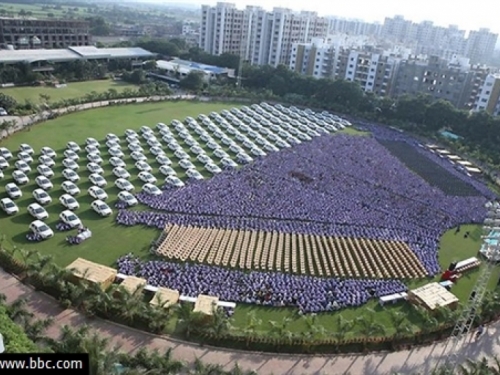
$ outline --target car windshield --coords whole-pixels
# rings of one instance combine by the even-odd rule
[[[20,190],[18,188],[17,186],[13,186],[12,188],[11,186],[9,190],[12,192],[16,192]]]
[[[102,181],[103,179],[103,177],[99,176],[97,176],[95,177],[96,181]]]
[[[98,189],[97,191],[96,189],[96,194],[99,195],[103,195],[105,193],[102,189]]]
[[[40,207],[36,208],[34,211],[36,214],[44,212],[44,209]]]
[[[125,200],[132,200],[135,198],[131,195],[127,195],[123,198],[125,198]]]
[[[77,218],[75,215],[69,215],[67,219],[70,221],[74,221],[78,219]]]
[[[6,208],[11,208],[15,206],[13,202],[7,202],[5,205]]]
[[[40,232],[44,232],[50,229],[49,228],[47,225],[42,225],[38,227],[38,229]]]
[[[76,201],[74,198],[70,197],[71,198],[67,198],[66,201],[67,203],[72,204],[70,203],[75,203]]]
[[[99,205],[99,209],[103,211],[108,209],[108,206],[103,204],[104,205]]]

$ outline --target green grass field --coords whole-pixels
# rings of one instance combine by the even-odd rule
[[[55,186],[50,192],[54,202],[47,207],[50,217],[47,222],[53,229],[58,220],[58,215],[63,209],[57,200],[62,193],[60,186],[64,178],[60,177],[62,153],[67,142],[71,140],[83,145],[87,137],[93,137],[102,142],[107,133],[114,133],[122,137],[126,128],[137,129],[143,125],[154,127],[157,122],[169,123],[174,117],[181,120],[188,116],[194,117],[200,114],[232,107],[232,104],[208,103],[177,102],[171,103],[140,104],[97,109],[64,116],[35,126],[29,131],[20,132],[0,142],[0,146],[16,151],[20,143],[29,143],[38,155],[40,148],[44,146],[51,146],[58,154],[55,169],[56,175],[52,180]],[[109,218],[100,218],[89,207],[91,200],[86,191],[90,184],[85,166],[86,162],[79,162],[81,179],[78,185],[82,191],[77,197],[82,207],[76,212],[83,221],[93,232],[93,237],[78,246],[70,246],[64,241],[69,232],[56,232],[55,238],[36,244],[27,242],[25,238],[31,218],[26,212],[27,205],[33,202],[31,193],[35,188],[34,179],[37,174],[35,170],[29,173],[30,183],[22,188],[24,196],[16,201],[20,208],[20,213],[12,217],[8,217],[0,211],[0,233],[4,235],[7,245],[39,250],[41,253],[53,255],[57,263],[63,266],[80,257],[111,266],[119,256],[131,252],[146,258],[150,244],[159,234],[158,230],[138,226],[126,228],[117,226],[114,222],[114,215]],[[451,229],[443,236],[440,246],[440,264],[446,268],[451,261],[461,260],[477,254],[481,242],[479,226],[462,226],[460,234]],[[297,317],[295,309],[273,308],[239,305],[235,312],[233,324],[238,327],[245,327],[248,320],[248,313],[254,311],[262,321],[261,330],[268,330],[270,321],[280,321],[285,317],[294,318],[288,329],[297,333],[305,329],[305,322]],[[320,314],[317,321],[330,331],[335,329],[338,314],[348,319],[353,319],[365,313],[368,306],[378,312],[377,319],[390,328],[389,311],[395,309],[406,313],[410,322],[418,325],[418,318],[410,306],[402,303],[381,308],[375,300],[361,308],[344,310],[336,313]],[[478,270],[465,274],[452,291],[463,301],[467,299],[479,274]],[[108,162],[107,148],[101,143],[101,151],[104,161],[105,177],[109,184],[105,189],[109,196],[108,202],[113,209],[118,191],[113,185],[112,167]],[[125,160],[132,176],[131,181],[138,190],[142,184],[136,177],[138,173],[129,156]],[[11,182],[12,164],[5,172],[6,176],[0,187],[0,197],[5,197],[4,184]],[[421,280],[410,283],[409,287],[416,287],[433,280]],[[167,155],[174,161],[173,167],[179,170],[176,160],[168,149]],[[352,129],[348,129],[344,131],[353,135],[365,135]],[[160,177],[157,172],[159,165],[153,162],[154,174]],[[466,239],[462,236],[467,230],[472,234]],[[495,285],[499,274],[495,274],[491,287]],[[146,151],[146,155],[150,161],[155,158]],[[187,149],[182,139],[178,138],[180,144]],[[145,142],[141,140],[143,148],[147,150]],[[179,177],[185,177],[182,172]]]
[[[65,99],[71,99],[84,97],[88,93],[94,91],[98,93],[104,93],[110,89],[114,89],[120,92],[127,88],[134,89],[138,87],[124,82],[108,80],[99,80],[95,81],[91,81],[68,83],[67,87],[62,88],[44,87],[15,87],[2,89],[2,93],[11,96],[20,103],[23,103],[26,99],[36,103],[40,103],[40,94],[48,95],[51,102],[56,102]]]
[[[78,17],[84,17],[89,15],[84,7],[77,7],[61,6],[57,10],[54,4],[46,5],[42,3],[37,5],[27,4],[17,4],[13,2],[2,2],[0,5],[0,14],[11,16],[19,16],[19,12],[23,11],[27,13],[28,17],[49,18],[49,14],[52,14],[54,18],[69,18],[69,16]]]

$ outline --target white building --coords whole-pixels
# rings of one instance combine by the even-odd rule
[[[475,104],[472,111],[485,111],[492,115],[500,115],[500,74],[488,74],[485,79],[479,90]]]
[[[289,65],[292,44],[299,42],[309,42],[315,37],[326,37],[328,30],[328,20],[319,16],[314,12],[303,12],[297,13],[285,8],[275,8],[270,12],[258,7],[248,6],[243,10],[237,9],[235,5],[230,3],[217,3],[216,7],[202,6],[202,15],[200,33],[200,47],[206,52],[218,55],[226,52],[240,55],[245,60],[253,64],[261,65],[268,64],[275,66],[282,64]]]

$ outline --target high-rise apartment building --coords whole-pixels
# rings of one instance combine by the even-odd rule
[[[243,10],[237,9],[235,5],[230,3],[217,3],[216,7],[202,6],[202,14],[200,36],[200,47],[205,51],[212,54],[230,53],[240,55],[246,60],[253,64],[269,64],[275,66],[282,64],[289,65],[292,44],[299,42],[309,42],[315,37],[325,37],[328,32],[329,21],[325,18],[320,17],[314,12],[303,12],[297,13],[285,8],[274,8],[270,13],[258,7],[249,6]]]
[[[498,38],[498,34],[495,34],[489,31],[489,29],[482,28],[478,31],[470,31],[468,37],[466,41],[464,55],[470,58],[472,63],[480,63],[484,64],[489,62],[492,58],[496,43]]]
[[[488,74],[484,80],[481,85],[472,110],[475,111],[485,111],[492,115],[500,115],[500,75],[496,74]]]

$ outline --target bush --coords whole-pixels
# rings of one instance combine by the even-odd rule
[[[9,317],[5,306],[0,305],[0,331],[3,335],[6,353],[28,353],[39,352],[40,350],[26,335],[23,331],[20,326],[16,325]]]

